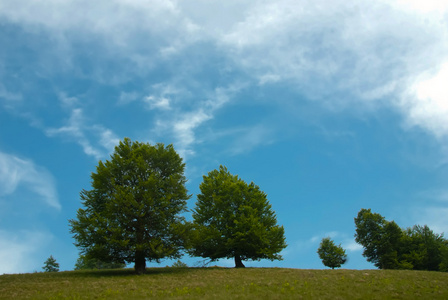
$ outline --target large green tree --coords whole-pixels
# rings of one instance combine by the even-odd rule
[[[347,256],[344,250],[341,245],[336,245],[330,237],[325,237],[327,238],[323,238],[317,251],[318,254],[324,265],[333,269],[336,268],[340,268],[347,260]]]
[[[172,145],[166,146],[162,144],[152,145],[145,143],[133,142],[126,137],[115,149],[109,160],[99,162],[95,173],[91,173],[92,183],[92,190],[83,190],[80,194],[84,208],[78,209],[77,218],[69,221],[76,245],[87,259],[97,259],[104,262],[125,263],[135,263],[135,272],[140,274],[145,272],[146,261],[158,261],[163,258],[178,258],[184,245],[184,220],[180,214],[186,210],[186,200],[190,197],[185,186],[186,180],[184,173],[185,166],[181,157],[177,154]]]
[[[197,196],[196,208],[193,213],[194,225],[191,238],[192,246],[191,255],[209,258],[213,261],[223,258],[234,258],[236,267],[245,267],[242,261],[247,260],[274,259],[283,259],[279,254],[286,246],[283,226],[277,225],[276,216],[267,199],[267,195],[254,183],[248,184],[237,176],[230,174],[226,167],[220,166],[219,170],[213,170],[203,177],[203,181],[200,185],[200,192]]]

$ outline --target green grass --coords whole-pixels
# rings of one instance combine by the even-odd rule
[[[383,270],[312,270],[269,268],[248,268],[244,269],[222,268],[149,268],[147,274],[139,276],[133,274],[132,270],[84,271],[6,275],[0,276],[0,299],[145,299],[152,298],[161,299],[165,298],[176,299],[321,299],[448,299],[448,273],[419,271]]]

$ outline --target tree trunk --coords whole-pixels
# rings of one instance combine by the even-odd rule
[[[245,266],[242,262],[241,257],[239,255],[235,255],[235,268],[245,268]]]
[[[145,254],[143,250],[139,248],[143,242],[143,236],[144,230],[142,224],[142,220],[138,218],[137,217],[136,227],[137,249],[135,253],[135,265],[134,267],[136,274],[140,275],[145,273],[146,269],[146,261]]]
[[[146,260],[143,251],[139,250],[137,250],[135,256],[135,265],[134,267],[136,274],[140,275],[145,273],[146,269]]]

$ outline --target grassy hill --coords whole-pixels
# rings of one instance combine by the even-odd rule
[[[0,299],[146,299],[150,298],[199,299],[326,299],[448,299],[448,273],[417,271],[387,270],[313,270],[270,268],[254,268],[238,269],[217,268],[151,268],[146,275],[138,276],[133,274],[132,270],[68,271],[70,272],[4,275],[0,276]]]

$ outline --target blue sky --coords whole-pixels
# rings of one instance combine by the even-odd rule
[[[253,181],[267,194],[280,224],[284,225],[288,246],[283,253],[284,261],[247,262],[247,266],[272,266],[298,268],[324,268],[316,253],[320,240],[328,235],[346,249],[349,260],[345,268],[374,268],[361,256],[362,250],[354,241],[354,217],[361,208],[369,208],[404,227],[425,223],[438,233],[448,232],[448,42],[448,2],[440,0],[424,1],[287,0],[273,1],[210,1],[64,0],[0,0],[0,274],[40,271],[45,259],[53,255],[64,270],[72,270],[78,255],[69,231],[68,222],[80,207],[79,191],[90,188],[90,175],[100,160],[108,159],[118,141],[125,137],[144,142],[172,144],[185,159],[189,190],[193,195],[188,207],[193,208],[201,177],[221,164],[248,182]],[[202,259],[184,257],[185,263],[193,265]],[[222,260],[217,265],[231,266],[234,262]]]

